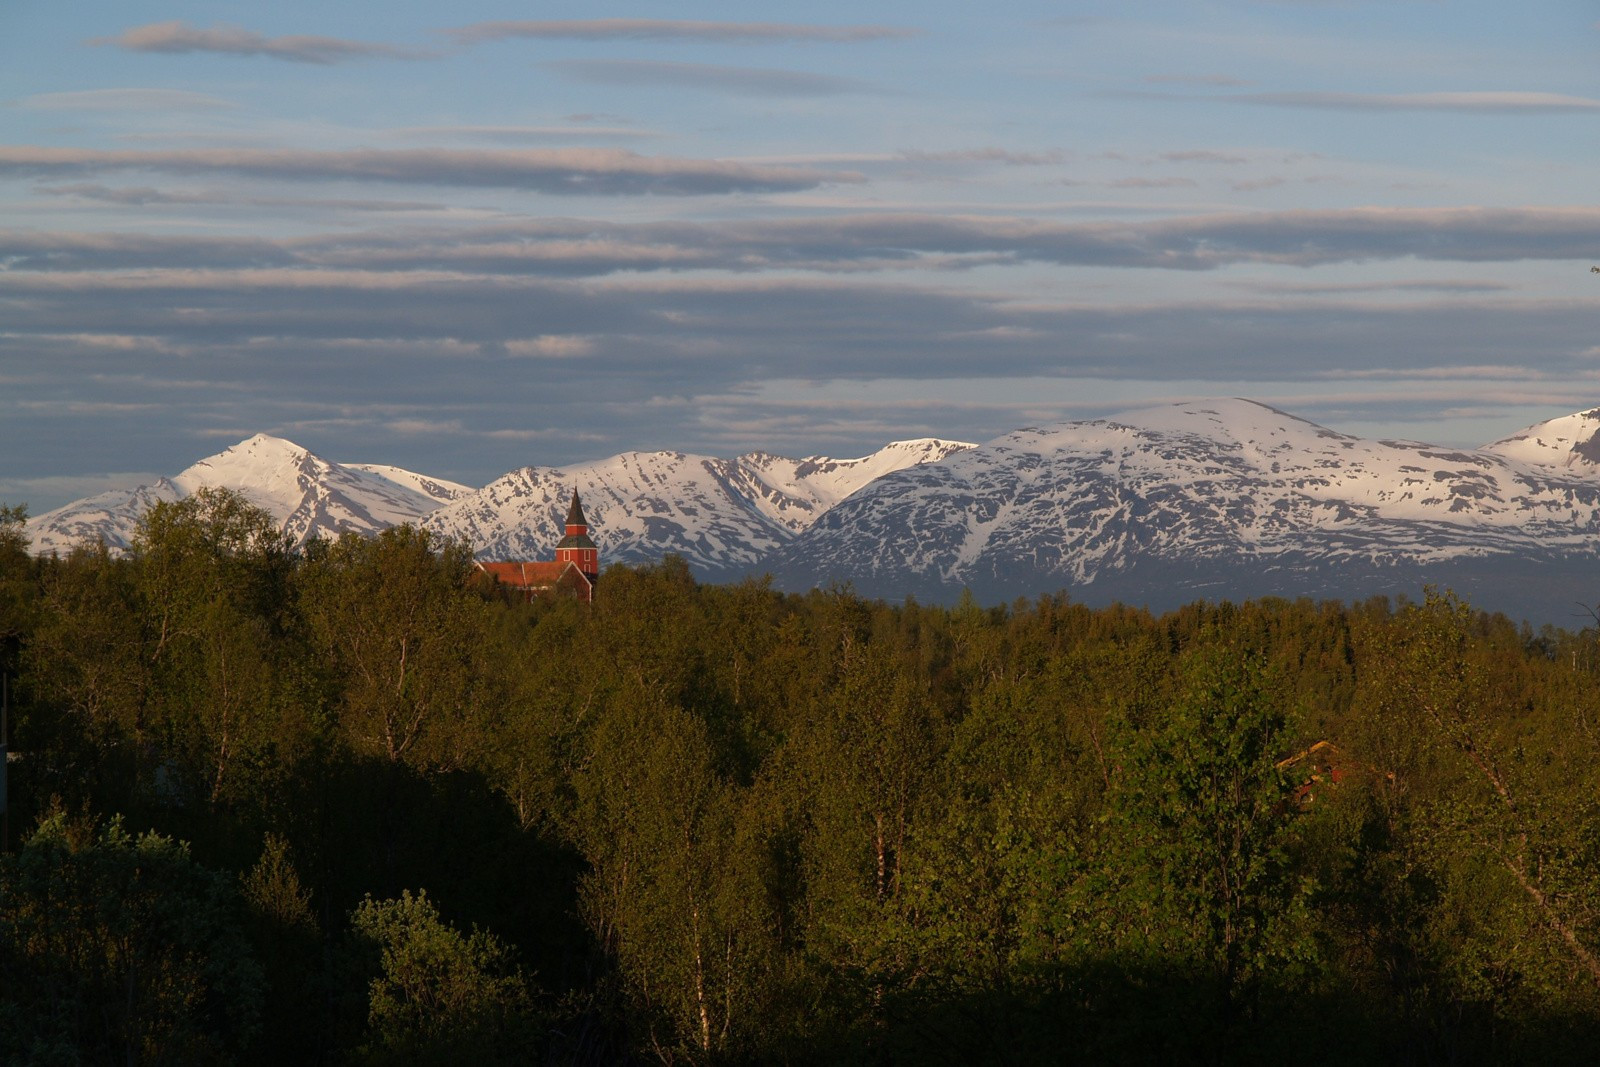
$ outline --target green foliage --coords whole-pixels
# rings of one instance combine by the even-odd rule
[[[476,929],[465,935],[444,922],[424,891],[403,892],[399,898],[377,902],[368,896],[350,916],[353,932],[377,948],[381,973],[368,984],[368,1037],[364,1058],[373,1063],[523,1063],[529,1043],[537,1038],[538,1019],[524,977],[513,965],[510,950],[488,932]]]
[[[641,700],[628,715],[607,716],[595,727],[590,760],[576,779],[580,847],[593,866],[580,887],[583,912],[604,946],[615,953],[629,989],[670,1027],[661,1040],[703,1054],[735,1046],[759,1020],[755,1013],[762,994],[760,965],[769,926],[747,842],[740,840],[738,797],[716,770],[704,725],[677,707]]]
[[[236,899],[226,879],[195,864],[184,845],[151,832],[133,837],[116,818],[102,826],[57,813],[46,819],[17,855],[0,857],[0,1058],[9,1063],[71,1063],[86,1060],[181,1064],[231,1062],[248,1044],[259,1024],[261,975],[242,932]]]
[[[121,813],[161,835],[133,840],[66,821],[1,866],[7,1012],[37,1007],[37,1024],[0,1026],[0,1058],[76,1062],[136,1045],[143,1056],[249,1062],[1057,1062],[1067,1049],[1089,1062],[1304,1059],[1306,1047],[1404,1063],[1573,1062],[1600,1040],[1600,649],[1595,630],[1534,632],[1437,595],[1400,605],[1268,601],[1195,605],[1158,617],[1132,608],[1087,609],[1062,595],[992,607],[873,603],[837,588],[791,597],[761,583],[698,585],[681,560],[608,569],[593,604],[498,597],[473,582],[467,550],[408,527],[290,550],[263,514],[226,492],[157,508],[122,558],[99,548],[33,561],[17,549],[20,513],[0,511],[0,670],[13,670],[15,813],[48,810],[60,795],[75,810]],[[180,930],[141,946],[132,973],[119,946],[121,914],[66,905],[128,892],[133,928]],[[115,974],[174,974],[128,1008],[89,1012]]]
[[[17,652],[21,637],[34,627],[35,584],[32,580],[33,567],[28,555],[28,541],[25,530],[27,512],[24,506],[10,506],[0,503],[0,674],[9,674],[15,670]]]
[[[311,896],[292,863],[288,841],[278,834],[268,833],[258,862],[238,879],[247,917],[246,928],[267,982],[264,1015],[269,1021],[252,1049],[253,1057],[263,1062],[309,1062],[324,1056],[323,1027],[310,1024],[327,1013],[324,1005],[331,990],[323,959],[321,931],[311,906]],[[284,1025],[285,1020],[297,1020],[296,1025]]]
[[[1310,882],[1294,870],[1289,859],[1300,813],[1294,795],[1299,782],[1276,763],[1286,754],[1286,721],[1257,662],[1228,648],[1213,648],[1191,656],[1183,666],[1177,700],[1146,723],[1126,725],[1116,755],[1121,769],[1111,796],[1111,878],[1123,943],[1139,957],[1199,968],[1215,975],[1228,1001],[1250,1009],[1261,979],[1269,973],[1281,978],[1310,963],[1314,948],[1304,934]]]
[[[483,673],[475,658],[482,641],[484,602],[465,588],[471,557],[459,546],[438,544],[428,532],[403,525],[369,539],[352,535],[313,549],[302,575],[305,617],[313,646],[323,658],[329,684],[339,692],[338,719],[345,736],[358,750],[376,753],[390,760],[454,769],[470,759],[468,748],[483,740],[473,732],[474,691]]]
[[[1549,708],[1521,707],[1530,663],[1508,630],[1476,617],[1458,597],[1429,592],[1423,604],[1407,606],[1385,638],[1365,695],[1371,706],[1359,737],[1392,769],[1375,795],[1388,838],[1386,853],[1409,867],[1408,883],[1425,883],[1429,899],[1408,909],[1416,916],[1405,945],[1426,967],[1410,979],[1429,1002],[1473,1005],[1476,1012],[1514,1031],[1536,1005],[1587,1016],[1600,1008],[1600,870],[1594,845],[1599,811],[1593,792],[1593,768],[1600,749],[1580,727],[1590,701],[1565,685],[1549,686],[1557,698]],[[1570,683],[1575,672],[1551,665],[1557,678]]]

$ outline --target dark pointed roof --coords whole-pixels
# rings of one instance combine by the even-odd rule
[[[597,547],[587,533],[587,522],[581,507],[577,491],[574,490],[566,521],[567,533],[557,544],[557,549],[593,549]],[[575,526],[579,532],[571,532]]]

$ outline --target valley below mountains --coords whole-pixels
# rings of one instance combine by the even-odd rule
[[[273,515],[296,542],[412,522],[442,536],[465,540],[483,560],[550,558],[572,490],[579,491],[604,563],[648,563],[675,552],[704,580],[725,581],[767,573],[783,588],[801,590],[843,581],[869,596],[950,601],[968,587],[984,603],[1061,591],[1092,605],[1120,601],[1162,609],[1200,598],[1411,596],[1430,583],[1455,588],[1476,606],[1541,623],[1581,626],[1600,599],[1600,408],[1555,419],[1475,450],[1349,436],[1249,400],[1227,399],[1164,404],[1106,418],[1019,429],[980,445],[932,439],[896,442],[866,457],[792,459],[755,451],[731,460],[674,452],[630,452],[585,464],[522,467],[478,489],[389,466],[330,462],[288,441],[259,434],[156,484],[99,494],[29,520],[34,552],[61,551],[95,538],[125,549],[145,508],[209,485],[233,488]]]

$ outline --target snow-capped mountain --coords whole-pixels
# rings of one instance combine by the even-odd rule
[[[1517,434],[1486,446],[1484,450],[1520,462],[1559,468],[1583,476],[1591,476],[1600,466],[1600,407],[1536,424]]]
[[[1570,622],[1576,605],[1600,603],[1600,408],[1551,420],[1477,450],[1352,437],[1248,400],[1202,400],[1142,409],[1110,418],[1015,430],[981,446],[935,440],[897,442],[861,459],[792,459],[757,451],[731,459],[672,452],[633,452],[570,467],[522,467],[477,490],[387,466],[330,463],[287,441],[259,435],[154,485],[89,498],[29,521],[35,551],[61,550],[86,537],[124,548],[142,511],[209,485],[234,487],[275,516],[296,540],[350,529],[369,533],[406,520],[468,543],[484,559],[549,558],[573,490],[579,490],[603,563],[655,561],[668,551],[684,556],[701,577],[716,580],[769,572],[791,590],[842,580],[868,595],[951,599],[966,586],[988,601],[1065,589],[1082,602],[1121,600],[1163,608],[1202,597],[1417,595],[1425,581],[1453,587],[1480,605],[1543,621]]]
[[[298,545],[316,535],[335,536],[348,530],[368,534],[405,522],[416,522],[441,535],[466,541],[480,557],[492,559],[548,558],[560,536],[571,492],[577,488],[606,562],[649,562],[671,552],[684,556],[703,576],[741,576],[829,508],[881,474],[919,463],[933,462],[972,445],[934,440],[896,442],[858,459],[788,458],[756,452],[730,460],[672,452],[628,452],[609,459],[562,468],[524,467],[477,489],[387,465],[333,463],[281,438],[258,435],[151,485],[97,494],[28,521],[34,552],[66,551],[74,544],[98,538],[117,551],[129,546],[141,514],[158,501],[176,501],[205,486],[234,489],[275,517]]]
[[[650,562],[671,551],[684,557],[700,574],[710,577],[735,577],[760,568],[764,558],[842,500],[881,475],[913,465],[935,461],[972,446],[961,442],[921,440],[894,443],[863,458],[838,460],[820,456],[797,460],[755,451],[732,460],[675,452],[628,452],[605,460],[562,467],[528,467],[512,472],[430,514],[422,524],[437,533],[467,541],[481,557],[500,559],[547,558],[560,538],[571,492],[576,488],[605,562]]]
[[[30,518],[25,527],[33,551],[40,554],[54,552],[65,553],[76,545],[101,541],[114,550],[125,549],[132,539],[139,517],[158,502],[173,502],[185,495],[172,479],[163,477],[150,485],[142,485],[128,489],[112,489],[70,503],[52,511]]]
[[[157,501],[177,501],[206,486],[240,491],[251,503],[269,512],[298,545],[314,535],[336,536],[348,530],[368,534],[405,522],[414,522],[444,503],[472,491],[468,487],[388,466],[332,463],[289,441],[260,433],[153,485],[104,492],[31,519],[26,526],[35,552],[66,551],[79,542],[101,539],[112,549],[125,549],[133,537],[140,516]]]
[[[1589,413],[1552,420],[1478,451],[1354,438],[1247,400],[1205,400],[1137,410],[1111,418],[1018,430],[937,463],[887,474],[833,509],[767,561],[784,585],[847,579],[863,592],[944,596],[951,587],[967,586],[990,598],[1065,589],[1080,599],[1103,601],[1114,597],[1162,606],[1206,596],[1321,595],[1348,597],[1380,592],[1416,594],[1422,580],[1438,579],[1468,591],[1503,587],[1495,595],[1537,596],[1542,583],[1564,604],[1600,593],[1600,466],[1593,461],[1600,415]],[[1572,585],[1573,561],[1583,561],[1593,589]]]
[[[878,477],[909,467],[938,462],[952,454],[972,448],[973,444],[935,439],[896,441],[865,457],[850,459],[813,457],[797,460],[761,452],[746,453],[733,462],[732,480],[762,514],[795,533],[807,528],[822,514]]]

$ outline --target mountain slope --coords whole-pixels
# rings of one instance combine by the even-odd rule
[[[799,461],[757,452],[730,460],[678,452],[627,452],[609,459],[559,468],[531,466],[510,473],[428,515],[423,526],[443,535],[466,540],[480,557],[495,559],[536,559],[548,556],[561,536],[563,519],[573,489],[580,493],[593,536],[601,546],[602,562],[652,562],[669,552],[683,556],[703,577],[734,578],[760,566],[769,554],[834,505],[882,473],[941,458],[970,445],[932,440],[895,443],[864,458],[845,460],[813,457]]]
[[[731,460],[673,452],[633,453],[564,468],[528,467],[505,475],[479,490],[387,465],[332,463],[287,440],[258,434],[155,484],[99,494],[29,520],[28,529],[35,552],[66,551],[75,543],[100,539],[117,551],[129,546],[140,516],[157,501],[177,501],[206,486],[234,489],[273,516],[296,543],[349,531],[371,534],[402,522],[417,522],[443,535],[466,540],[480,556],[493,559],[539,559],[552,553],[572,490],[579,489],[605,561],[648,562],[670,551],[685,556],[704,577],[740,576],[823,512],[884,472],[938,459],[971,445],[933,440],[897,442],[860,459],[786,458],[757,452]]]
[[[1108,594],[1168,604],[1203,595],[1358,594],[1357,578],[1385,577],[1415,593],[1414,579],[1429,572],[1472,576],[1471,585],[1493,577],[1492,569],[1594,558],[1600,538],[1600,466],[1529,461],[1525,442],[1501,451],[1446,449],[1413,442],[1361,440],[1249,401],[1212,399],[1139,410],[1106,419],[1019,430],[936,464],[890,474],[839,505],[772,558],[779,580],[794,587],[833,578],[882,595],[938,595],[965,584],[991,597],[1066,588],[1095,600]],[[1546,460],[1583,427],[1574,416],[1525,431],[1517,440],[1541,441]]]
[[[909,467],[936,462],[975,445],[930,438],[893,442],[868,456],[852,459],[835,459],[817,456],[796,460],[761,452],[746,453],[733,462],[732,481],[761,514],[794,532],[802,531],[833,506],[881,476]]]
[[[259,434],[193,465],[171,479],[163,478],[153,485],[101,493],[31,519],[26,527],[35,552],[67,551],[76,543],[102,538],[111,549],[125,549],[131,541],[140,516],[156,501],[177,501],[204,487],[232,488],[272,515],[298,545],[315,535],[336,536],[346,530],[370,534],[403,522],[416,521],[443,503],[471,491],[468,487],[391,467],[336,464],[323,459],[288,440]]]
[[[1600,407],[1537,424],[1509,437],[1487,446],[1483,449],[1514,461],[1568,470],[1587,478],[1600,464]]]
[[[770,570],[789,589],[847,580],[864,594],[949,599],[966,586],[988,601],[1067,588],[1080,601],[1120,599],[1164,607],[1203,597],[1417,595],[1424,581],[1453,586],[1480,604],[1543,621],[1570,622],[1576,604],[1600,602],[1600,408],[1554,419],[1477,450],[1356,438],[1248,400],[1201,400],[1131,411],[1112,418],[1020,429],[977,447],[938,440],[898,442],[861,459],[792,459],[755,451],[731,460],[673,452],[633,452],[570,467],[524,467],[476,490],[379,464],[332,464],[287,441],[260,435],[149,486],[91,497],[30,521],[35,550],[61,549],[87,536],[125,547],[139,515],[155,501],[180,499],[205,484],[235,488],[274,515],[296,540],[349,529],[370,533],[406,520],[467,542],[485,559],[541,559],[551,555],[572,490],[580,491],[603,562],[653,562],[669,551],[684,556],[703,579],[722,580]]]

